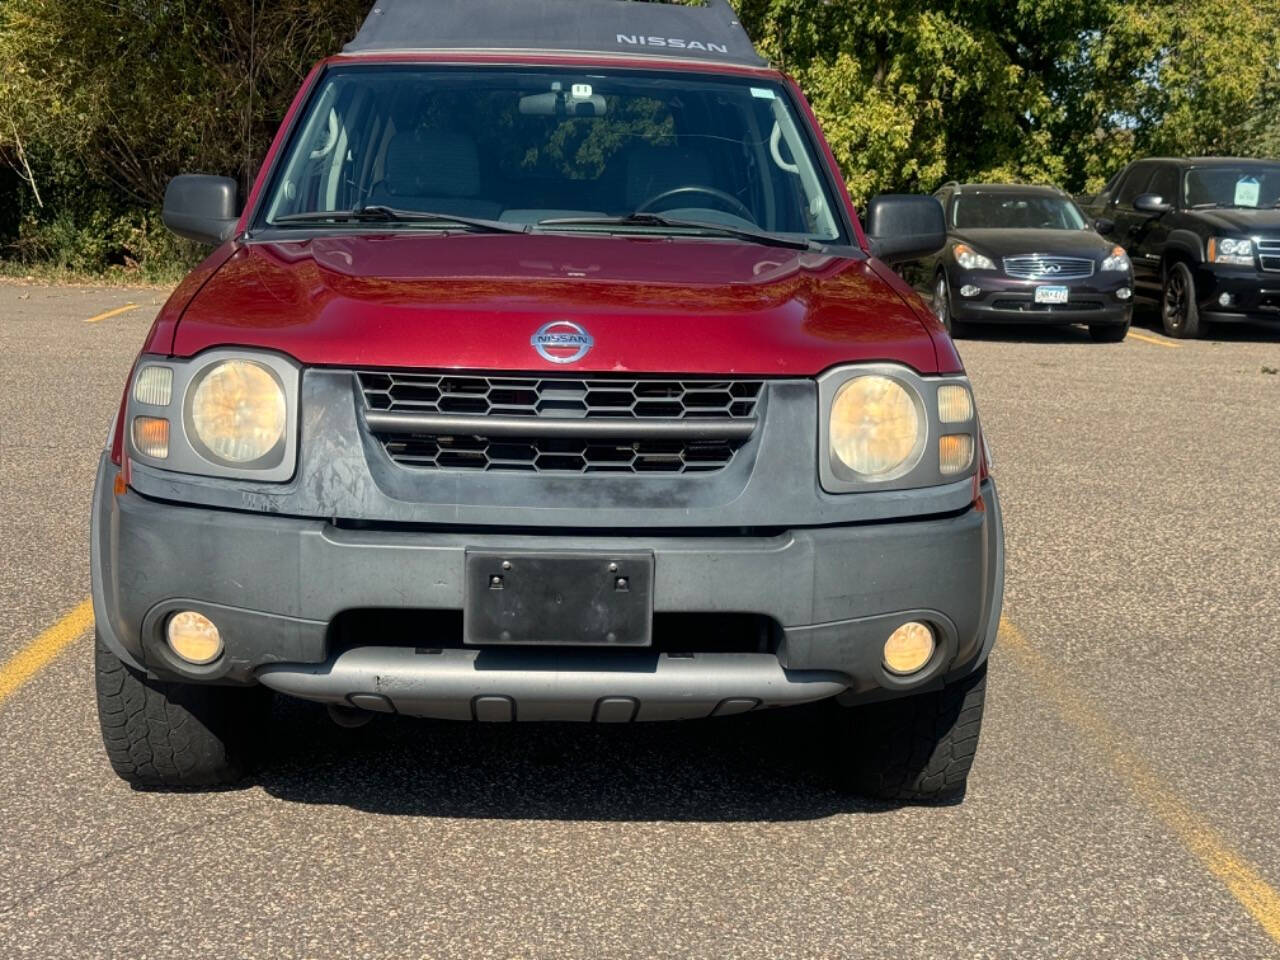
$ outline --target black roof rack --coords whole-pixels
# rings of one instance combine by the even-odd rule
[[[348,54],[400,52],[471,52],[492,51],[578,53],[675,58],[756,67],[766,66],[727,0],[705,0],[698,6],[661,0],[379,0],[353,41],[343,49]]]

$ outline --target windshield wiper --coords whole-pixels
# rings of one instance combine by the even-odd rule
[[[652,213],[636,213],[619,217],[576,217],[539,220],[538,227],[574,226],[624,226],[693,229],[706,233],[731,237],[761,244],[803,250],[819,251],[823,249],[823,245],[813,240],[788,237],[771,233],[709,222],[671,218]]]
[[[271,225],[285,225],[336,222],[426,223],[464,226],[477,231],[520,234],[529,233],[531,229],[528,225],[507,223],[499,221],[426,211],[403,210],[383,205],[364,205],[348,211],[312,211],[283,215],[276,218]]]

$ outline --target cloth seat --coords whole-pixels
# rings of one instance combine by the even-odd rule
[[[422,133],[400,133],[391,139],[384,162],[384,177],[370,192],[370,202],[408,210],[436,212],[491,219],[496,219],[501,214],[502,206],[495,202],[475,199],[480,192],[480,168],[477,148],[473,140],[464,134],[441,131]]]

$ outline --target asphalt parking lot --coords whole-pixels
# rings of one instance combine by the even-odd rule
[[[929,810],[870,805],[832,789],[820,711],[802,710],[700,723],[629,728],[481,727],[383,718],[363,731],[341,731],[309,704],[278,702],[268,766],[244,789],[205,794],[132,792],[111,774],[101,748],[93,702],[88,625],[88,510],[93,470],[127,372],[163,292],[0,285],[0,543],[0,957],[596,957],[665,956],[1254,958],[1280,956],[1280,385],[1280,329],[1231,328],[1206,341],[1175,342],[1141,327],[1122,345],[1095,345],[1084,330],[993,329],[961,343],[994,453],[1006,518],[1009,564],[1004,627],[992,664],[986,727],[966,803]]]

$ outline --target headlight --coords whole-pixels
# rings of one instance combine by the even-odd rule
[[[1102,261],[1101,270],[1105,272],[1112,271],[1129,271],[1131,268],[1131,262],[1124,248],[1120,246],[1115,246],[1107,257]]]
[[[1246,266],[1253,266],[1254,262],[1253,242],[1249,239],[1217,238],[1211,238],[1208,243],[1208,254],[1210,262],[1224,264]]]
[[[888,479],[909,469],[919,457],[923,439],[923,427],[919,400],[897,381],[885,376],[872,375],[855,378],[844,384],[836,393],[830,416],[830,449],[833,457],[866,480]]]
[[[299,395],[302,370],[291,359],[264,351],[218,348],[189,359],[145,356],[140,359],[127,400],[128,454],[134,463],[176,473],[281,484],[293,476],[297,461]]]
[[[977,252],[966,244],[957,242],[953,247],[954,256],[961,267],[967,270],[981,269],[988,270],[995,270],[996,266],[991,259]]]
[[[231,465],[249,464],[267,457],[282,443],[285,430],[287,405],[284,391],[275,376],[264,366],[250,360],[228,360],[209,368],[199,380],[191,397],[189,412],[194,438],[217,461]]]
[[[868,363],[832,369],[818,378],[818,396],[821,411],[818,466],[821,488],[829,494],[852,494],[958,484],[977,473],[977,446],[980,434],[978,417],[969,381],[962,375],[924,376],[907,367],[890,363]]]

